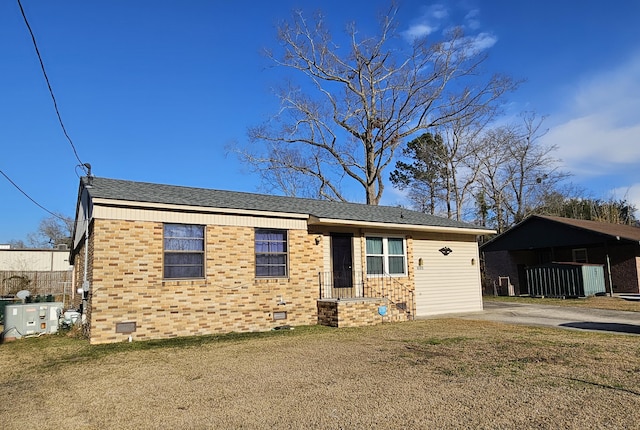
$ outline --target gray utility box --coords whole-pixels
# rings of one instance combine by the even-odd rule
[[[20,304],[8,305],[5,307],[4,320],[4,340],[10,340],[20,338],[26,336],[56,333],[58,329],[59,319],[63,311],[63,303],[59,302],[43,302],[41,303]]]

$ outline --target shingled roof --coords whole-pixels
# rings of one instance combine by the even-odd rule
[[[125,201],[172,205],[185,205],[194,207],[229,209],[252,211],[265,211],[275,213],[286,213],[303,214],[322,219],[345,220],[364,222],[406,225],[414,225],[477,230],[479,235],[491,232],[486,228],[398,207],[376,206],[354,203],[335,202],[311,199],[197,188],[93,177],[87,191],[92,198]],[[80,180],[86,185],[88,179],[85,177]]]
[[[519,250],[575,246],[600,246],[606,242],[614,244],[629,243],[638,244],[640,240],[640,228],[632,226],[593,221],[541,215],[532,215],[505,232],[495,237],[481,246],[483,252],[510,250]]]
[[[631,225],[615,224],[596,221],[575,219],[559,217],[538,215],[539,218],[546,219],[577,228],[599,233],[614,238],[620,238],[632,241],[640,241],[640,228]]]

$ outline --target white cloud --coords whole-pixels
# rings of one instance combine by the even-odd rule
[[[585,185],[601,194],[612,193],[619,198],[626,198],[640,208],[640,185],[637,181],[640,167],[640,96],[640,53],[638,53],[627,62],[606,72],[600,73],[578,82],[569,103],[562,112],[552,115],[550,119],[557,118],[547,135],[543,137],[542,143],[558,146],[557,156],[563,161],[564,169],[574,175],[573,181]]]
[[[404,37],[410,41],[413,41],[419,38],[427,36],[434,32],[437,28],[430,26],[426,24],[417,24],[412,26],[408,29],[402,33]]]
[[[610,174],[617,164],[624,165],[640,162],[640,123],[630,127],[618,127],[613,123],[615,118],[611,118],[605,113],[600,112],[589,115],[568,120],[564,123],[551,129],[544,139],[545,143],[556,145],[558,149],[558,154],[570,171],[580,175],[589,176],[596,176],[604,174]]]
[[[451,29],[451,23],[448,22],[449,12],[444,5],[438,4],[426,7],[413,24],[406,30],[400,33],[408,42],[413,42],[417,39],[431,35],[441,29]],[[466,45],[466,49],[475,53],[491,48],[497,41],[497,37],[493,34],[486,32],[477,33],[479,34],[467,36],[457,42]],[[477,30],[481,27],[478,19],[479,13],[478,9],[468,11],[464,17],[464,22],[466,27],[472,30]]]
[[[440,23],[445,20],[449,14],[445,6],[440,4],[428,6],[412,26],[401,33],[408,41],[412,42],[419,38],[428,36],[440,28]]]
[[[495,35],[486,32],[482,32],[475,36],[471,36],[467,37],[470,43],[471,49],[477,51],[482,51],[491,47],[494,46],[498,39]]]
[[[478,18],[479,16],[479,11],[478,9],[474,9],[470,11],[469,11],[465,17],[466,26],[470,29],[472,30],[476,30],[480,28],[480,22]]]
[[[616,166],[625,166],[640,162],[640,106],[640,54],[631,61],[614,70],[594,77],[581,83],[572,98],[572,102],[557,125],[553,127],[544,139],[544,143],[556,145],[559,149],[558,154],[570,171],[580,175],[592,176],[616,173]]]
[[[618,200],[626,200],[632,204],[636,207],[636,218],[640,210],[640,183],[635,183],[627,187],[621,188],[617,188],[612,191],[613,197]]]
[[[440,20],[447,18],[449,14],[445,6],[441,4],[437,4],[430,6],[427,13],[433,17],[434,18]]]

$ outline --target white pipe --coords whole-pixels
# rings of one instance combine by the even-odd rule
[[[85,227],[85,233],[84,266],[83,283],[82,287],[83,291],[82,302],[82,312],[83,318],[86,314],[87,300],[87,296],[89,288],[88,277],[88,250],[89,242],[88,244],[89,234],[89,216],[88,212],[89,208],[88,197],[87,200],[87,204],[84,209]]]

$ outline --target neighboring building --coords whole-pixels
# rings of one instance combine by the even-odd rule
[[[622,293],[640,293],[640,228],[632,226],[548,216],[533,215],[480,247],[485,261],[485,276],[491,285],[506,287],[508,283],[516,295],[529,293],[525,273],[528,267],[540,266],[553,262],[565,262],[602,265],[604,269],[604,280],[607,292]]]
[[[72,296],[71,286],[72,266],[69,262],[69,250],[65,245],[54,249],[15,249],[0,247],[0,296],[12,296],[20,290],[28,290],[33,295],[53,295],[62,302],[65,295]]]
[[[494,231],[397,207],[374,206],[154,184],[92,177],[80,179],[72,255],[77,285],[87,289],[85,310],[88,320],[91,343],[119,342],[128,338],[145,339],[242,331],[261,331],[296,325],[324,324],[341,327],[404,320],[419,316],[482,310],[477,236]]]
[[[72,265],[69,262],[69,249],[64,245],[54,249],[22,249],[0,248],[0,271],[67,271],[72,269]]]

